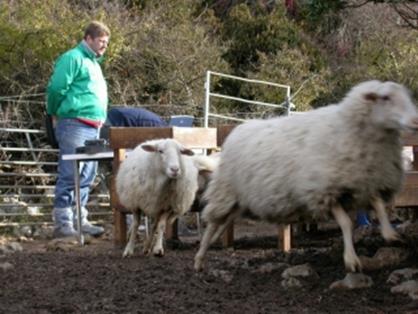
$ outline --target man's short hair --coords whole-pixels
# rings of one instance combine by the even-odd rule
[[[98,21],[93,21],[85,28],[84,39],[86,39],[88,35],[89,36],[94,39],[95,38],[103,36],[110,36],[110,29],[104,24]]]

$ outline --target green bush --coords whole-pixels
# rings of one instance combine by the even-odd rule
[[[129,34],[129,49],[124,52],[121,58],[111,65],[113,70],[111,75],[114,99],[119,99],[126,103],[154,103],[175,104],[184,106],[184,111],[190,114],[197,114],[203,108],[205,75],[207,70],[228,71],[228,65],[221,57],[223,49],[219,43],[209,35],[204,23],[200,24],[193,20],[193,0],[180,2],[171,0],[162,3],[158,1],[150,2],[140,13],[136,31]]]

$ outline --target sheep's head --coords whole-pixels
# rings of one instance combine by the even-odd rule
[[[372,106],[371,111],[371,122],[378,124],[387,129],[401,129],[418,130],[418,114],[417,109],[411,98],[409,91],[403,86],[393,82],[383,82],[371,81],[374,83],[369,85],[370,89],[363,92],[363,96],[368,105]],[[367,83],[363,86],[367,87]]]
[[[190,156],[194,155],[193,151],[184,147],[184,146],[175,140],[171,139],[162,140],[147,142],[141,145],[142,149],[148,152],[157,154],[157,158],[160,158],[164,173],[170,178],[175,179],[181,176],[182,166],[181,159],[181,155],[186,155]]]

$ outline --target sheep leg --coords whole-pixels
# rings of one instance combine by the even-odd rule
[[[153,245],[152,251],[154,256],[158,256],[162,257],[164,255],[163,242],[164,234],[168,218],[169,218],[170,214],[169,212],[164,212],[156,223],[157,226],[155,234],[154,233],[155,242]]]
[[[155,236],[158,224],[158,222],[160,219],[162,213],[159,213],[154,220],[152,224],[152,229],[144,244],[143,254],[147,255],[149,254],[154,243]]]
[[[344,210],[340,205],[337,205],[332,208],[332,212],[335,219],[341,229],[343,234],[344,248],[344,260],[346,268],[354,273],[358,267],[360,271],[362,267],[361,262],[355,251],[352,238],[352,222],[350,218]]]
[[[201,271],[203,268],[203,261],[205,256],[208,249],[222,234],[230,223],[239,215],[239,210],[238,212],[236,206],[227,216],[223,218],[223,223],[214,222],[210,222],[206,228],[201,241],[199,249],[195,257],[195,262],[194,267],[196,271]]]
[[[179,216],[180,215],[176,214],[174,212],[170,214],[167,219],[168,224],[173,224],[175,221]]]
[[[196,271],[201,271],[203,268],[203,261],[207,251],[209,247],[212,242],[213,237],[219,227],[219,224],[212,222],[210,222],[205,229],[200,245],[199,249],[194,259],[195,263],[194,262],[194,267]]]
[[[239,214],[232,212],[226,218],[224,222],[220,225],[219,224],[216,231],[215,231],[213,236],[210,241],[210,245],[211,245],[216,242],[219,238],[224,232],[225,230]]]
[[[135,211],[131,214],[133,214],[133,219],[132,223],[130,227],[129,234],[130,234],[128,243],[127,244],[123,253],[123,258],[130,256],[132,256],[134,252],[134,248],[140,219],[140,215],[139,211]]]
[[[376,198],[373,202],[373,207],[377,215],[377,217],[381,226],[381,233],[383,238],[387,241],[392,241],[399,240],[400,238],[399,234],[396,232],[390,223],[385,207],[384,203],[381,198]]]

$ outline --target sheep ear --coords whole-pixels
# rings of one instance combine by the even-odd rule
[[[364,99],[368,101],[375,102],[376,102],[379,97],[376,93],[371,93],[373,92],[369,93],[368,93],[364,95]]]
[[[145,144],[140,146],[142,147],[141,148],[146,151],[149,152],[155,152],[157,151],[157,147],[155,145]]]
[[[194,154],[194,153],[191,149],[183,148],[180,150],[180,153],[184,155],[193,156]]]

